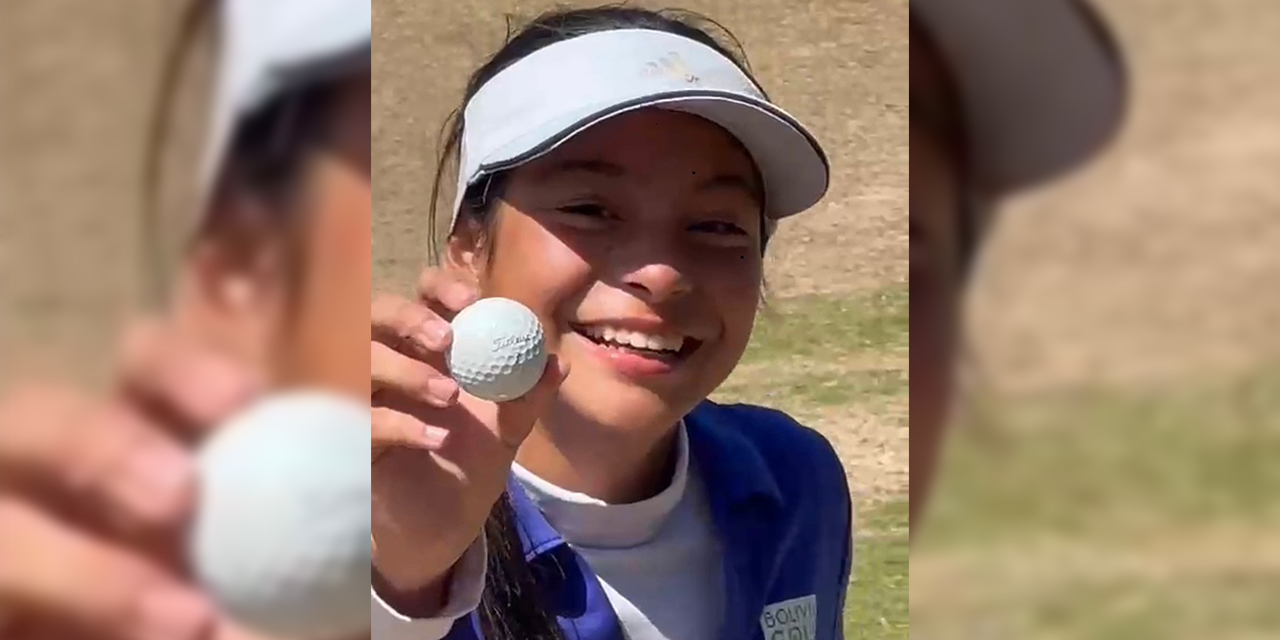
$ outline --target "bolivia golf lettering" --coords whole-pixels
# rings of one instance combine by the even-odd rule
[[[811,595],[768,605],[761,617],[761,625],[765,640],[812,640],[816,639],[816,596]]]

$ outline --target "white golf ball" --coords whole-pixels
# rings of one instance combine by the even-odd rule
[[[448,356],[448,364],[453,377],[462,389],[479,398],[497,402],[513,400],[527,394],[541,378],[548,359],[542,326],[534,313],[522,304],[513,300],[495,297],[480,300],[460,312],[452,322],[454,337]]]
[[[330,640],[367,634],[370,627],[365,592],[369,587],[371,484],[369,454],[370,420],[368,407],[355,401],[318,392],[296,392],[268,398],[244,412],[216,431],[199,452],[200,496],[189,554],[197,578],[227,614],[249,628],[279,637],[306,640]]]

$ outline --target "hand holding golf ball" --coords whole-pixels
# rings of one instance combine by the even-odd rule
[[[403,593],[409,607],[422,599],[409,596],[440,587],[450,568],[479,535],[487,515],[506,486],[515,452],[527,437],[569,372],[549,349],[543,326],[533,311],[506,297],[482,297],[466,274],[451,269],[429,268],[419,276],[417,294],[410,299],[386,294],[375,297],[371,310],[372,465],[374,562],[379,594],[390,602]],[[431,616],[431,610],[415,610],[416,617]]]
[[[148,324],[127,341],[116,387],[129,393],[87,394],[68,385],[29,387],[0,396],[0,572],[0,637],[9,640],[68,637],[121,640],[220,638],[226,640],[309,640],[367,635],[369,626],[363,591],[368,581],[369,485],[363,450],[369,423],[365,405],[304,394],[258,400],[261,388],[241,369],[169,327]],[[200,580],[192,581],[175,551],[185,539],[189,523],[195,532],[189,560]],[[197,452],[189,443],[201,440],[205,443]],[[244,601],[255,596],[263,598],[249,607]]]

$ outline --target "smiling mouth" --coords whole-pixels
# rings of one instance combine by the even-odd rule
[[[702,344],[701,340],[675,333],[652,333],[599,324],[586,325],[570,324],[571,328],[578,334],[590,341],[605,348],[632,353],[646,357],[672,360],[684,358],[691,354]]]

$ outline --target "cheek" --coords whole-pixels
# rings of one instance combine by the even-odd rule
[[[549,326],[555,326],[559,311],[567,304],[575,304],[590,286],[593,272],[588,256],[581,255],[578,247],[572,246],[527,216],[517,213],[502,212],[494,236],[494,252],[485,267],[480,279],[482,295],[507,297],[521,302],[530,308]]]
[[[716,307],[725,327],[725,341],[744,348],[750,336],[762,295],[762,259],[745,253],[727,252],[722,258],[708,259],[708,253],[704,250],[699,261],[690,262],[702,271],[698,277],[702,288]]]
[[[284,338],[291,348],[284,364],[293,382],[320,386],[362,397],[368,392],[367,357],[367,330],[371,280],[371,191],[367,181],[354,174],[338,172],[323,181],[320,194],[312,201],[323,203],[311,210],[305,237],[304,261],[293,331]]]

